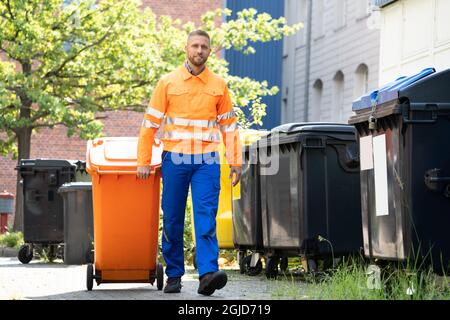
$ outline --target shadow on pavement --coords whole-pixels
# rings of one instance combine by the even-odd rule
[[[46,262],[38,260],[34,261],[31,261],[31,262],[27,264],[23,264],[16,258],[3,258],[2,257],[3,261],[8,260],[10,260],[3,264],[0,264],[0,268],[24,268],[22,267],[31,268],[59,268],[57,269],[64,268],[78,267],[80,266],[74,265],[68,265],[61,262],[55,261],[57,262]]]
[[[204,296],[197,294],[197,286],[194,288],[187,288],[184,286],[181,293],[173,294],[165,294],[161,291],[157,291],[156,287],[148,286],[143,287],[126,289],[114,289],[113,287],[104,289],[98,289],[94,288],[92,291],[82,290],[80,291],[66,292],[59,294],[46,295],[42,296],[24,297],[25,299],[36,300],[147,300],[145,301],[154,300],[217,300],[232,299],[226,295],[225,290],[223,293],[219,291],[210,297]]]

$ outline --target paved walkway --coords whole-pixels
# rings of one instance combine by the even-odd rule
[[[187,268],[187,274],[182,278],[183,286],[181,294],[165,294],[154,286],[147,284],[102,284],[98,286],[94,283],[94,288],[89,293],[86,289],[86,266],[65,265],[61,263],[44,263],[40,261],[33,261],[27,265],[21,264],[17,258],[0,257],[0,299],[53,299],[84,300],[97,299],[102,300],[106,299],[135,300],[168,300],[172,299],[190,300],[213,299],[218,300],[273,299],[271,292],[274,285],[274,281],[268,281],[263,274],[256,277],[241,275],[238,270],[226,270],[229,277],[227,286],[210,297],[207,297],[197,294],[198,282],[198,275],[192,267]],[[277,299],[283,298],[277,295]]]

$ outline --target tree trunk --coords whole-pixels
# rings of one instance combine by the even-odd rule
[[[14,227],[13,227],[15,231],[23,231],[23,190],[21,181],[22,179],[19,172],[17,170],[16,198],[15,208]],[[18,141],[18,165],[21,159],[30,159],[31,139],[32,128],[21,128],[17,135]]]

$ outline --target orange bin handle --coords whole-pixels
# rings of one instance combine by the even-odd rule
[[[132,174],[136,175],[137,173],[137,171],[129,171],[111,170],[97,170],[98,174],[107,174],[105,175],[112,174],[110,175],[117,174]],[[151,170],[150,174],[154,174],[156,171],[156,169],[152,170]]]

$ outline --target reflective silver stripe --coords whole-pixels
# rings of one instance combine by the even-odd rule
[[[217,121],[221,122],[219,121],[223,120],[228,119],[235,117],[236,115],[234,111],[234,110],[227,112],[217,116]]]
[[[144,119],[142,123],[142,127],[147,128],[159,128],[160,126],[160,125],[152,121],[145,119]]]
[[[164,113],[163,113],[156,109],[151,107],[149,107],[146,109],[146,113],[157,118],[163,119],[162,118],[164,117]]]
[[[219,125],[220,131],[223,132],[232,132],[236,130],[237,128],[237,122],[234,122],[228,125]]]
[[[197,120],[181,118],[176,118],[166,117],[164,120],[164,124],[173,125],[187,126],[191,126],[207,128],[212,128],[217,126],[217,121],[215,120]]]
[[[218,133],[202,133],[198,132],[194,133],[188,132],[168,131],[164,131],[163,138],[167,139],[171,139],[178,140],[178,139],[185,140],[193,139],[205,141],[220,141],[220,134]]]

